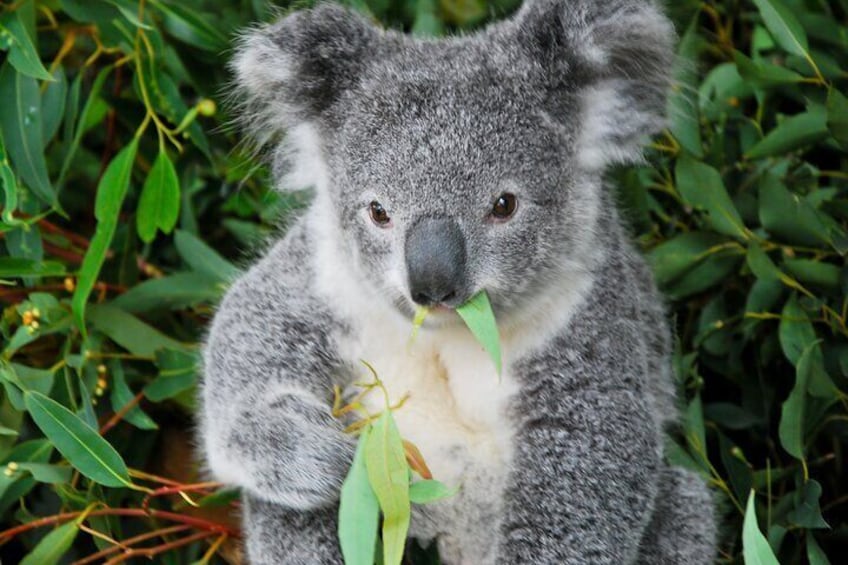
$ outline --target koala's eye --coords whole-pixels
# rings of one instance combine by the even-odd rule
[[[498,220],[506,220],[514,214],[517,206],[517,199],[515,195],[511,193],[504,193],[498,197],[494,205],[491,213],[492,217]]]
[[[370,210],[370,217],[375,224],[381,227],[386,227],[390,224],[391,220],[387,212],[381,204],[376,201],[372,201],[369,206]]]

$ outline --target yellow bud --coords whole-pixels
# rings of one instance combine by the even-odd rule
[[[95,390],[94,393],[96,397],[102,397],[104,393],[104,389],[98,386]]]
[[[99,374],[103,374],[107,373],[107,367],[103,364],[102,363],[97,366],[97,371]]]
[[[210,117],[215,115],[217,109],[216,105],[214,101],[210,99],[204,99],[199,101],[197,105],[197,110],[199,114],[206,117]]]
[[[102,378],[99,378],[97,382],[97,387],[101,389],[105,389],[107,387],[107,383],[108,384],[106,380]]]
[[[64,280],[64,287],[67,292],[74,292],[75,288],[75,280],[71,277],[66,277]]]
[[[29,309],[22,314],[22,321],[23,325],[28,326],[33,323],[33,314]]]
[[[33,317],[38,318],[40,318],[41,314],[40,310],[37,308],[33,308],[32,313]]]
[[[38,321],[34,320],[32,320],[32,322],[30,324],[30,328],[34,329],[32,330],[36,330],[38,329],[40,325]]]
[[[9,462],[7,465],[7,469],[8,469],[14,472],[15,470],[16,472],[19,468],[19,466],[16,462],[12,461],[14,462]]]

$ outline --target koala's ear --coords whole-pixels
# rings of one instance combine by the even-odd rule
[[[383,33],[355,12],[335,4],[325,3],[311,9],[294,12],[273,23],[253,30],[244,35],[237,47],[232,65],[242,100],[241,114],[261,144],[282,130],[292,128],[305,121],[318,122],[328,117],[334,104],[345,92],[356,84],[368,57],[373,57],[375,48]]]
[[[647,137],[664,128],[667,91],[671,85],[670,74],[674,58],[673,47],[676,37],[672,24],[651,0],[526,0],[516,18],[517,30],[523,47],[544,66],[550,77],[550,87],[572,91],[577,87],[580,116],[577,157],[584,168],[599,170],[610,164],[636,161],[641,158],[641,147]],[[574,113],[574,97],[570,97],[571,107],[557,110]]]

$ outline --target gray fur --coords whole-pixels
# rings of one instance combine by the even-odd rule
[[[373,362],[395,398],[409,392],[410,401],[396,413],[401,433],[418,443],[438,477],[463,486],[456,498],[415,510],[410,534],[425,540],[437,539],[446,564],[583,563],[710,563],[714,553],[714,524],[708,492],[700,480],[663,462],[663,434],[675,418],[666,317],[647,268],[632,248],[601,176],[608,164],[638,160],[643,137],[660,129],[674,40],[671,25],[648,0],[528,0],[516,16],[471,36],[428,41],[378,29],[345,8],[327,4],[294,14],[245,35],[233,64],[243,95],[244,124],[259,144],[271,147],[280,187],[314,185],[316,200],[280,242],[231,288],[215,319],[206,347],[201,432],[211,473],[245,490],[248,553],[253,564],[339,563],[334,518],[340,484],[352,458],[353,442],[329,413],[334,384],[352,395],[362,377],[359,358]],[[463,237],[465,263],[458,274],[458,303],[484,288],[489,293],[502,332],[505,365],[502,383],[454,313],[433,313],[414,347],[405,348],[413,313],[405,253],[408,230],[424,221],[449,220],[451,238]],[[493,221],[488,211],[504,191],[518,195],[517,211],[509,221]],[[391,216],[391,225],[377,226],[368,218],[371,201],[379,201]]]

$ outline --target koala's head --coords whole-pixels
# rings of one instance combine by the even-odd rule
[[[246,91],[244,115],[258,141],[276,147],[275,165],[288,169],[287,186],[315,185],[318,196],[310,212],[335,225],[344,257],[370,286],[409,316],[417,304],[456,307],[482,289],[488,292],[498,315],[510,313],[567,272],[582,269],[593,246],[600,209],[601,174],[609,164],[638,160],[643,139],[661,127],[674,33],[667,19],[648,0],[527,0],[516,16],[472,36],[430,41],[380,29],[353,12],[330,3],[290,15],[245,37],[234,63],[239,85]]]

